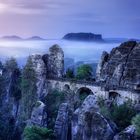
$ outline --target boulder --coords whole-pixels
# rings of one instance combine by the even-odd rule
[[[74,113],[72,120],[72,140],[107,140],[112,140],[115,132],[112,126],[113,123],[111,123],[106,119],[99,113],[99,107],[97,103],[97,97],[93,95],[89,95],[85,100],[81,106],[81,107],[77,109]]]
[[[126,129],[119,133],[120,134],[115,135],[113,140],[140,140],[140,139],[136,134],[136,130],[134,126],[132,124],[130,127],[129,125]]]
[[[45,126],[46,128],[47,124],[46,121],[47,123],[47,114],[44,110],[45,108],[45,104],[43,102],[39,101],[37,101],[36,105],[33,109],[31,116],[31,118],[29,122],[31,123],[29,124],[41,126]]]

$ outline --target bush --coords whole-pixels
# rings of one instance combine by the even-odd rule
[[[12,72],[16,69],[18,68],[18,66],[17,62],[15,58],[12,57],[7,60],[6,61],[4,65],[4,68],[9,71]]]
[[[33,64],[31,56],[29,56],[29,57],[26,64],[23,69],[22,76],[21,84],[22,96],[21,110],[19,111],[21,111],[21,115],[19,116],[21,116],[22,120],[26,120],[30,118],[31,117],[31,113],[33,108],[34,107],[37,100],[37,88],[36,84],[37,82],[37,78],[36,73],[34,69],[34,64]]]
[[[73,69],[68,68],[66,72],[66,78],[74,78],[74,73]]]
[[[140,114],[136,115],[132,120],[132,124],[136,127],[136,132],[139,137],[140,135]]]
[[[117,124],[120,130],[123,130],[124,129],[131,124],[131,120],[136,114],[136,113],[132,106],[131,106],[127,103],[125,103],[119,106],[117,105],[114,105],[111,111],[111,117],[113,121]]]
[[[53,131],[43,127],[35,126],[31,126],[33,127],[25,127],[23,135],[24,139],[25,140],[48,140],[46,139],[51,140],[54,138]]]
[[[131,119],[136,115],[136,111],[133,109],[132,105],[129,105],[131,104],[127,102],[121,105],[113,104],[111,108],[108,108],[104,106],[102,106],[100,110],[101,114],[107,118],[108,118],[115,122],[118,127],[120,131],[124,129],[131,124]]]
[[[55,121],[58,113],[58,111],[60,104],[64,102],[65,98],[64,93],[62,92],[60,92],[56,90],[55,90],[51,92],[46,96],[45,105],[46,103],[46,109],[45,109],[47,113],[48,117],[47,115],[47,120],[48,128],[52,129],[53,128],[54,128]]]
[[[91,66],[87,64],[83,64],[85,65],[81,65],[79,68],[78,66],[76,78],[82,80],[88,80],[92,79],[92,75],[93,71]]]

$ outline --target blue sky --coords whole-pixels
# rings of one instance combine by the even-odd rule
[[[69,32],[86,32],[101,33],[105,37],[123,37],[136,38],[140,38],[140,0],[29,0],[0,0],[0,36],[5,35],[10,35],[15,34],[24,37],[26,37],[34,35],[38,35],[47,38],[61,38],[65,34]]]

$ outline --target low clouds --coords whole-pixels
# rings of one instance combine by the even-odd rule
[[[68,1],[66,0],[58,0],[60,1],[52,0],[30,0],[32,1],[26,0],[1,0],[0,3],[0,9],[1,9],[3,5],[5,12],[9,12],[19,14],[45,14],[51,10],[60,9],[66,6],[69,6],[70,3],[65,1]]]

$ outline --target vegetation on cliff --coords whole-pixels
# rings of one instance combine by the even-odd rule
[[[86,64],[79,66],[77,69],[77,73],[76,78],[82,80],[91,80],[92,78],[92,73],[93,71],[91,66],[87,64]]]
[[[32,110],[34,106],[37,99],[37,89],[36,85],[37,79],[35,71],[33,67],[33,63],[31,58],[30,55],[25,66],[23,69],[22,76],[22,84],[21,82],[22,90],[22,108],[21,106],[22,116],[24,120],[26,120],[30,118],[31,116]]]
[[[65,78],[66,76],[66,78],[70,78],[70,79],[75,77],[74,72],[74,70],[69,68],[66,70]]]
[[[112,104],[111,107],[109,107],[105,104],[103,100],[101,102],[101,98],[98,102],[100,103],[100,110],[101,114],[107,118],[111,119],[114,123],[115,122],[116,125],[118,126],[119,130],[120,131],[124,129],[130,125],[131,125],[131,121],[132,119],[136,114],[136,112],[131,102],[129,101],[124,103],[120,105],[118,105],[115,103]]]
[[[48,96],[47,94],[45,102],[46,106],[46,110],[47,114],[48,114],[47,119],[48,128],[53,129],[57,115],[59,107],[60,104],[64,102],[65,99],[64,94],[63,92],[59,92],[57,89],[53,91],[48,93]]]
[[[132,124],[135,126],[137,135],[140,136],[140,114],[136,115],[132,120]]]
[[[53,140],[54,138],[53,131],[43,127],[36,126],[32,126],[30,127],[26,127],[24,130],[23,137],[24,135],[24,140]]]

